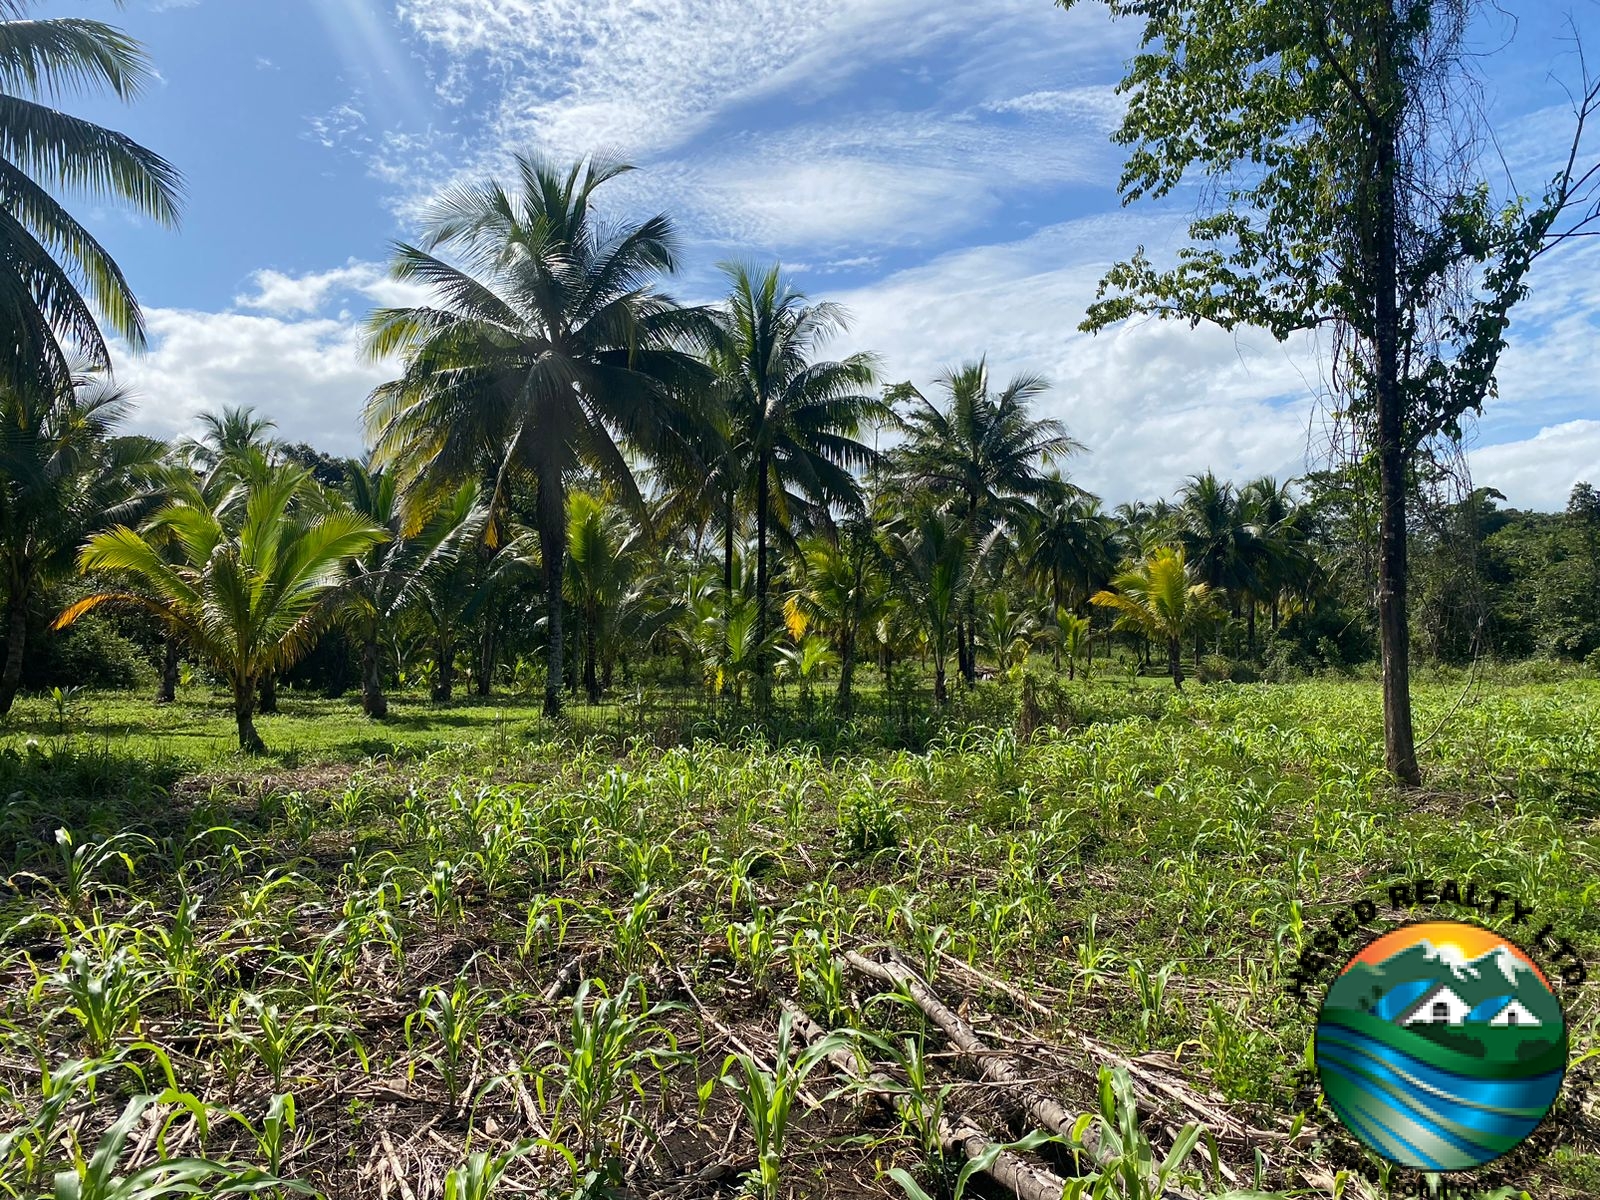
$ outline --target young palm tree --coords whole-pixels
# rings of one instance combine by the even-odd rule
[[[934,700],[941,705],[947,700],[946,667],[957,621],[969,594],[975,557],[972,542],[964,523],[949,511],[925,508],[913,517],[908,528],[890,533],[887,537],[896,589],[925,634],[934,669]]]
[[[558,714],[563,670],[562,588],[566,575],[569,482],[581,465],[593,469],[621,502],[642,513],[644,504],[623,448],[652,452],[672,434],[684,398],[705,390],[708,376],[691,349],[710,341],[709,321],[703,311],[682,309],[653,285],[676,266],[675,234],[666,216],[623,227],[600,222],[591,205],[596,190],[629,168],[593,159],[563,171],[538,158],[518,156],[515,181],[458,187],[446,193],[426,216],[421,246],[398,245],[393,277],[431,286],[433,306],[376,311],[369,321],[368,348],[376,358],[398,353],[406,364],[402,377],[374,391],[366,415],[378,465],[394,470],[409,512],[428,494],[492,473],[491,507],[498,513],[512,484],[520,478],[531,482],[548,614],[545,712]]]
[[[1181,689],[1183,680],[1182,661],[1182,640],[1212,613],[1213,603],[1211,588],[1204,582],[1191,582],[1183,550],[1171,548],[1159,551],[1139,565],[1121,573],[1112,581],[1112,590],[1102,590],[1091,597],[1091,603],[1114,610],[1118,615],[1117,627],[1135,630],[1167,646],[1169,672],[1176,688]]]
[[[78,18],[27,20],[31,0],[0,0],[0,186],[6,201],[0,208],[0,321],[8,332],[0,342],[0,378],[10,389],[57,395],[72,385],[75,353],[91,370],[111,367],[103,328],[142,348],[145,323],[129,284],[108,252],[55,198],[61,192],[77,193],[90,203],[120,202],[166,226],[176,225],[180,177],[169,162],[125,136],[54,108],[62,93],[106,90],[125,102],[134,99],[153,74],[141,47],[123,32],[100,22]]]
[[[603,649],[617,637],[616,619],[629,594],[640,567],[641,535],[604,496],[580,492],[569,498],[567,593],[583,621],[582,681],[591,705],[599,702],[602,688],[600,669]]]
[[[128,603],[149,609],[181,633],[193,651],[230,679],[240,750],[262,753],[266,748],[254,725],[257,688],[264,674],[285,670],[303,655],[336,614],[335,598],[346,577],[346,562],[384,539],[386,533],[353,510],[322,509],[299,502],[309,474],[296,468],[279,468],[262,486],[233,492],[219,508],[209,503],[196,486],[189,485],[156,516],[152,527],[170,530],[183,550],[182,561],[171,563],[150,537],[125,525],[91,536],[78,558],[82,570],[126,573],[143,586],[137,591],[102,591],[63,611],[54,627],[63,628],[104,603]],[[243,511],[235,520],[224,510],[239,505]]]
[[[871,463],[874,453],[857,438],[864,423],[887,412],[879,399],[866,391],[875,378],[875,358],[859,353],[841,361],[814,361],[822,343],[846,327],[842,310],[831,304],[807,305],[805,295],[783,281],[777,265],[759,273],[746,265],[728,264],[723,267],[732,285],[723,317],[723,338],[712,356],[727,433],[730,487],[748,498],[755,516],[758,643],[766,642],[769,583],[768,545],[774,519],[785,524],[794,508],[807,505],[824,512],[834,506],[861,509],[860,487],[850,468]]]
[[[848,714],[852,705],[852,684],[861,636],[886,615],[892,601],[882,550],[866,520],[851,520],[834,535],[819,534],[803,542],[799,558],[801,570],[800,585],[785,605],[809,627],[815,627],[829,639],[838,660],[840,670],[835,701],[840,711]]]
[[[455,567],[462,551],[481,531],[483,514],[470,504],[443,503],[430,512],[420,528],[409,532],[404,529],[393,475],[354,464],[350,473],[347,499],[352,510],[389,535],[351,562],[347,601],[340,616],[361,647],[362,709],[368,717],[382,718],[388,715],[388,700],[384,694],[380,646],[389,625],[422,593],[431,577]]]
[[[71,571],[77,550],[91,533],[115,524],[137,521],[152,505],[163,446],[150,438],[113,435],[129,408],[124,394],[82,374],[56,394],[0,389],[0,566],[4,572],[6,604],[5,663],[0,675],[0,716],[10,711],[21,684],[29,611],[43,585]]]
[[[893,456],[900,477],[913,489],[950,499],[977,544],[987,539],[999,525],[1021,526],[1033,503],[1059,495],[1059,480],[1044,473],[1045,466],[1082,449],[1057,420],[1032,416],[1032,405],[1050,386],[1041,376],[1026,374],[1015,377],[999,393],[991,392],[986,361],[980,360],[944,373],[936,382],[947,398],[942,408],[908,385],[894,390],[897,398],[911,403],[899,420],[907,438]],[[977,665],[972,648],[977,616],[970,602],[957,646],[963,675],[970,683]]]

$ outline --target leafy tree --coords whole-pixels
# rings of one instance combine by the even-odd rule
[[[0,311],[7,334],[0,342],[0,374],[9,390],[55,397],[74,386],[75,354],[89,370],[109,370],[111,362],[102,327],[140,349],[146,340],[143,316],[126,278],[110,255],[55,197],[58,192],[78,193],[92,203],[119,202],[167,227],[177,224],[180,177],[169,162],[124,135],[54,108],[63,92],[108,91],[124,102],[135,98],[153,74],[142,48],[123,32],[101,22],[79,18],[28,19],[30,0],[0,0],[0,246]]]
[[[866,391],[875,379],[875,359],[862,353],[840,361],[817,361],[821,345],[846,327],[843,311],[833,304],[807,304],[805,295],[783,281],[777,265],[759,273],[746,265],[730,264],[723,267],[732,287],[723,313],[724,335],[710,358],[719,378],[717,393],[724,415],[728,456],[733,465],[730,486],[749,497],[755,520],[757,641],[766,642],[769,583],[768,544],[774,518],[784,524],[795,509],[805,507],[824,513],[837,506],[861,510],[860,486],[850,468],[869,464],[874,455],[857,437],[864,423],[885,413],[880,399]]]
[[[426,497],[489,474],[491,507],[498,513],[512,484],[525,480],[534,490],[533,516],[548,607],[545,713],[558,714],[564,665],[562,609],[570,481],[582,465],[596,472],[621,502],[642,513],[644,504],[623,448],[648,451],[664,442],[682,398],[703,387],[707,373],[689,349],[710,339],[705,313],[681,308],[652,284],[677,266],[674,231],[665,215],[623,226],[602,222],[591,205],[596,190],[629,168],[593,158],[564,172],[537,157],[519,156],[512,184],[492,182],[452,189],[438,200],[423,222],[422,245],[398,245],[391,273],[398,279],[428,284],[436,299],[432,306],[377,311],[369,321],[368,347],[376,358],[398,353],[406,363],[402,377],[375,390],[366,409],[378,466],[395,471],[404,502],[426,508]],[[460,266],[434,251],[453,253]]]
[[[181,632],[191,648],[231,682],[240,750],[256,754],[266,749],[254,725],[257,687],[263,675],[289,667],[310,648],[323,628],[335,618],[347,561],[385,538],[384,532],[359,513],[303,503],[309,474],[286,466],[254,489],[234,489],[217,508],[192,484],[166,504],[151,524],[170,529],[183,550],[183,560],[173,564],[147,535],[125,525],[91,536],[79,556],[81,569],[130,575],[140,590],[98,591],[68,608],[56,621],[63,628],[104,603],[125,603],[146,607]],[[228,510],[237,505],[242,510],[236,518]]]
[[[1527,290],[1527,271],[1544,249],[1600,217],[1576,208],[1596,169],[1577,163],[1583,124],[1600,97],[1599,84],[1581,98],[1570,156],[1538,202],[1494,202],[1467,136],[1472,120],[1470,28],[1482,0],[1284,0],[1266,6],[1250,0],[1106,0],[1113,14],[1143,21],[1142,45],[1121,87],[1130,100],[1116,140],[1131,147],[1120,185],[1125,201],[1165,196],[1191,176],[1215,182],[1213,206],[1195,220],[1175,266],[1161,269],[1141,251],[1109,272],[1083,326],[1096,330],[1138,313],[1267,329],[1279,338],[1326,325],[1337,331],[1336,408],[1355,436],[1357,458],[1374,463],[1379,499],[1377,586],[1388,768],[1405,785],[1419,783],[1409,691],[1407,596],[1407,492],[1420,452],[1435,439],[1458,439],[1462,421],[1490,395],[1511,309]]]
[[[1102,590],[1090,598],[1092,603],[1112,610],[1118,615],[1117,627],[1134,630],[1155,641],[1165,644],[1168,654],[1168,668],[1176,689],[1183,683],[1182,640],[1211,615],[1214,608],[1212,589],[1204,582],[1192,581],[1182,549],[1172,548],[1160,551],[1140,564],[1119,574],[1112,582],[1112,590]]]
[[[0,559],[5,573],[6,617],[5,663],[0,675],[0,714],[9,713],[21,684],[30,608],[43,586],[71,571],[77,550],[91,533],[115,524],[138,520],[151,503],[150,486],[157,475],[162,446],[151,439],[114,434],[130,407],[124,394],[87,375],[78,375],[63,390],[48,396],[34,390],[0,390]]]

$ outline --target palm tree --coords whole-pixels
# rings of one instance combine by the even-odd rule
[[[0,379],[10,390],[56,396],[73,386],[77,357],[92,370],[108,370],[110,359],[103,328],[141,349],[145,341],[144,319],[129,284],[107,251],[52,194],[73,191],[92,203],[123,202],[166,227],[176,225],[180,176],[167,161],[124,135],[58,110],[53,104],[63,92],[108,91],[125,102],[134,99],[153,73],[140,46],[123,32],[100,22],[76,18],[26,20],[30,0],[0,0],[0,253],[0,322],[7,331],[0,354]]]
[[[47,397],[35,390],[0,389],[0,562],[3,566],[7,611],[5,661],[0,676],[0,716],[10,711],[21,685],[29,610],[43,585],[71,571],[76,552],[91,532],[138,519],[150,507],[163,447],[153,439],[113,434],[130,407],[124,394],[87,375],[78,375],[62,390]]]
[[[177,452],[202,478],[202,489],[211,495],[252,473],[259,474],[258,466],[269,464],[275,444],[270,435],[277,427],[274,420],[257,415],[252,406],[224,406],[220,413],[208,412],[200,414],[201,434],[183,439],[177,444]]]
[[[728,487],[746,493],[752,504],[756,529],[757,642],[766,642],[769,581],[768,545],[773,517],[784,523],[794,509],[807,506],[824,513],[836,505],[858,511],[862,506],[860,487],[850,468],[871,463],[874,454],[857,437],[864,423],[886,412],[880,399],[865,391],[875,379],[876,361],[871,355],[855,354],[842,361],[814,361],[822,343],[845,328],[845,314],[834,304],[807,305],[805,296],[784,281],[776,264],[761,273],[746,265],[724,264],[731,287],[723,317],[723,336],[712,356],[726,427],[727,458],[733,463]]]
[[[1185,636],[1211,614],[1212,590],[1206,583],[1191,581],[1183,550],[1172,548],[1159,551],[1139,565],[1124,571],[1112,581],[1112,590],[1102,590],[1091,597],[1091,603],[1114,610],[1118,615],[1117,627],[1132,629],[1167,645],[1169,672],[1176,688],[1182,688],[1182,642]]]
[[[173,564],[147,535],[124,525],[91,536],[78,558],[82,570],[126,573],[143,585],[139,591],[101,591],[71,606],[55,621],[60,629],[105,603],[142,605],[180,631],[192,649],[231,681],[240,750],[253,754],[266,751],[253,722],[258,684],[265,674],[286,670],[306,652],[337,613],[338,592],[347,577],[345,562],[386,538],[384,531],[353,510],[320,508],[300,502],[310,475],[299,468],[280,468],[258,487],[231,491],[220,506],[211,505],[196,486],[185,487],[152,521],[153,528],[170,529],[183,551],[183,560]],[[237,517],[227,510],[242,507]]]
[[[1103,511],[1097,498],[1077,491],[1042,506],[1027,518],[1022,534],[1022,560],[1025,571],[1049,584],[1050,614],[1075,609],[1110,579],[1116,558],[1114,521]],[[1056,669],[1060,668],[1060,642],[1056,642]]]
[[[861,634],[884,618],[892,600],[881,548],[864,518],[848,522],[832,536],[824,532],[802,542],[800,556],[801,582],[786,604],[791,620],[796,617],[819,629],[831,643],[841,668],[835,700],[840,711],[848,714],[852,705],[852,686]]]
[[[947,700],[946,669],[952,635],[969,592],[973,571],[974,551],[966,525],[949,511],[925,507],[910,520],[909,527],[887,535],[895,585],[907,608],[925,633],[934,668],[934,700],[941,705]]]
[[[468,502],[464,508],[450,502],[437,506],[418,529],[409,532],[404,528],[393,475],[353,463],[349,475],[347,500],[350,508],[389,536],[351,562],[347,601],[340,615],[361,648],[362,708],[367,716],[380,719],[388,715],[388,702],[383,690],[380,647],[388,625],[421,594],[431,577],[454,567],[462,549],[481,529],[481,514]]]
[[[406,364],[402,377],[375,390],[366,413],[378,465],[395,470],[405,506],[464,481],[491,476],[490,505],[497,513],[517,481],[530,481],[548,614],[545,712],[559,714],[563,671],[562,600],[567,546],[569,482],[581,464],[593,469],[621,502],[642,514],[644,505],[623,447],[649,452],[670,437],[682,398],[705,389],[706,371],[690,349],[711,339],[704,311],[680,308],[653,283],[676,266],[675,235],[665,215],[623,226],[601,222],[590,204],[597,189],[630,168],[593,159],[564,172],[541,159],[519,155],[512,187],[496,182],[454,188],[439,198],[425,219],[422,245],[399,244],[391,272],[396,279],[428,284],[435,298],[434,306],[379,310],[369,319],[368,350],[377,358],[399,353]],[[437,257],[433,250],[453,253],[462,265]]]
[[[1060,496],[1060,479],[1042,473],[1046,465],[1083,449],[1056,420],[1032,416],[1032,405],[1050,387],[1041,375],[1019,374],[997,393],[992,393],[985,359],[943,373],[935,383],[947,396],[943,409],[908,384],[893,390],[896,398],[910,404],[899,420],[907,438],[893,457],[902,481],[914,490],[948,498],[976,544],[985,540],[1001,524],[1021,525],[1032,503]],[[964,677],[971,682],[976,666],[973,644],[975,614],[969,601],[964,633],[958,632],[958,655]]]
[[[599,703],[602,687],[600,667],[604,648],[610,646],[617,636],[616,617],[629,598],[640,565],[641,535],[605,497],[579,491],[569,498],[567,593],[583,622],[582,679],[590,704]]]

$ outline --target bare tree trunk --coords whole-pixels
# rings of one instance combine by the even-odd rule
[[[180,668],[180,647],[176,631],[168,630],[164,641],[163,652],[163,660],[155,701],[158,705],[174,703]]]
[[[597,671],[597,647],[595,631],[595,613],[591,610],[585,613],[584,626],[584,645],[583,682],[590,705],[598,704],[601,696],[600,687]]]
[[[276,685],[276,678],[274,673],[268,672],[261,677],[259,688],[260,694],[258,710],[261,714],[274,715],[278,713]]]
[[[373,636],[364,640],[362,651],[362,707],[365,714],[371,718],[380,719],[386,717],[388,712],[387,700],[383,692],[378,640]]]
[[[848,715],[853,705],[852,688],[853,674],[855,666],[855,638],[852,634],[841,639],[840,650],[840,672],[836,695],[836,707],[841,714]]]
[[[758,610],[757,618],[756,699],[764,705],[771,698],[768,677],[769,665],[766,644],[768,629],[767,595],[768,587],[767,541],[770,497],[769,464],[764,454],[758,459],[757,502],[757,582],[756,586]]]
[[[234,700],[239,749],[245,753],[257,754],[266,753],[266,748],[253,723],[257,688],[256,680],[242,679],[234,682]]]
[[[1407,607],[1407,487],[1403,413],[1399,374],[1397,171],[1398,109],[1404,98],[1389,44],[1395,19],[1390,4],[1388,18],[1376,41],[1376,75],[1382,91],[1376,128],[1374,263],[1377,441],[1381,508],[1378,555],[1378,606],[1387,769],[1405,786],[1418,786],[1422,780],[1416,757],[1409,685],[1409,637]]]
[[[9,713],[20,690],[27,631],[27,585],[14,584],[8,608],[8,621],[5,665],[0,677],[0,716]]]
[[[566,533],[566,503],[561,481],[541,478],[538,490],[538,519],[548,615],[547,677],[543,711],[547,717],[559,717],[562,705],[560,693],[563,681],[563,604],[562,587],[567,546]]]
[[[480,640],[477,676],[474,681],[476,694],[480,697],[486,698],[491,695],[493,675],[496,656],[496,642],[492,623],[486,614],[484,631]]]
[[[1176,689],[1181,690],[1183,682],[1183,669],[1180,639],[1173,637],[1168,639],[1168,662],[1169,670]]]
[[[436,675],[431,691],[431,698],[436,702],[450,702],[453,698],[455,646],[453,637],[448,626],[441,626],[438,632],[435,651]]]
[[[942,706],[947,700],[945,663],[943,657],[936,657],[934,672],[934,697],[935,703]]]

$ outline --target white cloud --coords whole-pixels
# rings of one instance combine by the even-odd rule
[[[253,273],[249,279],[256,291],[235,296],[235,307],[260,310],[277,316],[287,316],[323,310],[333,298],[359,295],[383,307],[398,307],[422,304],[429,294],[426,287],[392,279],[385,268],[377,264],[351,260],[345,266],[321,272],[291,275],[272,269],[264,269]]]
[[[1583,480],[1600,486],[1600,420],[1580,419],[1541,429],[1535,436],[1524,440],[1476,448],[1469,455],[1474,484],[1499,488],[1512,506],[1554,511],[1564,508],[1573,485]]]
[[[350,322],[323,317],[292,321],[269,316],[159,309],[147,312],[152,349],[142,356],[120,355],[116,378],[134,391],[136,399],[135,429],[169,439],[196,432],[198,414],[230,405],[249,405],[278,422],[279,435],[291,441],[307,441],[329,452],[357,455],[362,449],[361,409],[372,388],[392,376],[392,365],[364,361],[358,328]]]

